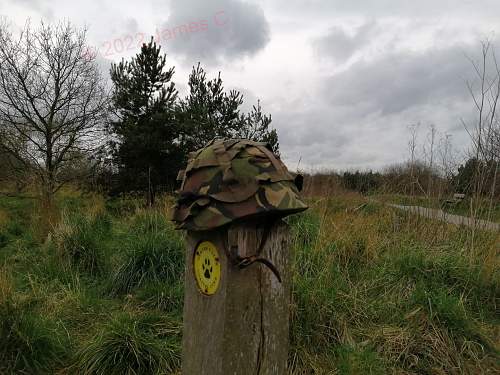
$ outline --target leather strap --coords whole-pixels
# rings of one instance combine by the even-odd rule
[[[237,266],[240,270],[248,267],[257,262],[262,264],[266,266],[271,270],[281,284],[282,280],[279,272],[271,261],[267,259],[260,256],[264,247],[272,227],[274,223],[274,220],[269,220],[269,219],[265,221],[264,231],[258,248],[255,254],[250,256],[242,257],[239,254],[237,246],[233,245],[231,246],[229,254],[229,258],[233,264]]]
[[[248,257],[241,258],[241,261],[236,265],[241,269],[243,269],[257,262],[261,263],[268,267],[273,273],[281,284],[282,280],[279,272],[272,262],[267,259],[261,257],[251,256],[250,256]]]

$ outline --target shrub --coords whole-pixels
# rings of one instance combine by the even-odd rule
[[[166,329],[159,324],[158,320],[149,317],[138,319],[128,314],[121,313],[113,318],[101,328],[99,333],[90,339],[88,343],[76,355],[76,361],[72,367],[77,372],[83,374],[94,374],[125,375],[171,373],[179,367],[179,359],[178,330]]]

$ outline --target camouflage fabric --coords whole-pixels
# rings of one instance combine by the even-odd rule
[[[308,206],[299,198],[299,191],[302,186],[302,176],[291,174],[280,160],[271,151],[266,144],[247,140],[213,140],[204,148],[190,154],[186,170],[179,172],[178,180],[182,182],[172,219],[178,229],[199,230],[209,230],[229,223],[235,220],[263,215],[283,216],[305,210]]]

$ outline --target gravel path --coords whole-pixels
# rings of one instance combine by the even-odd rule
[[[442,210],[438,209],[434,209],[417,206],[407,206],[395,204],[387,204],[389,206],[414,213],[429,218],[441,220],[453,224],[459,225],[464,225],[472,227],[475,226],[484,229],[495,231],[500,231],[500,224],[498,223],[488,221],[479,219],[475,220],[469,217],[452,214],[447,213]]]

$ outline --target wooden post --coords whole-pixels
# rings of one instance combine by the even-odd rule
[[[257,262],[242,270],[230,263],[227,254],[231,246],[238,245],[239,256],[250,256],[256,253],[263,235],[263,230],[256,221],[233,224],[228,228],[204,232],[188,232],[187,239],[186,262],[182,375],[244,375],[248,374],[273,375],[286,374],[289,336],[289,309],[291,290],[289,231],[288,226],[280,220],[273,223],[262,251],[261,256],[271,261],[281,273],[282,284],[267,266]],[[215,294],[207,295],[201,291],[194,274],[194,256],[196,245],[209,240],[217,249],[220,259],[220,280]]]

